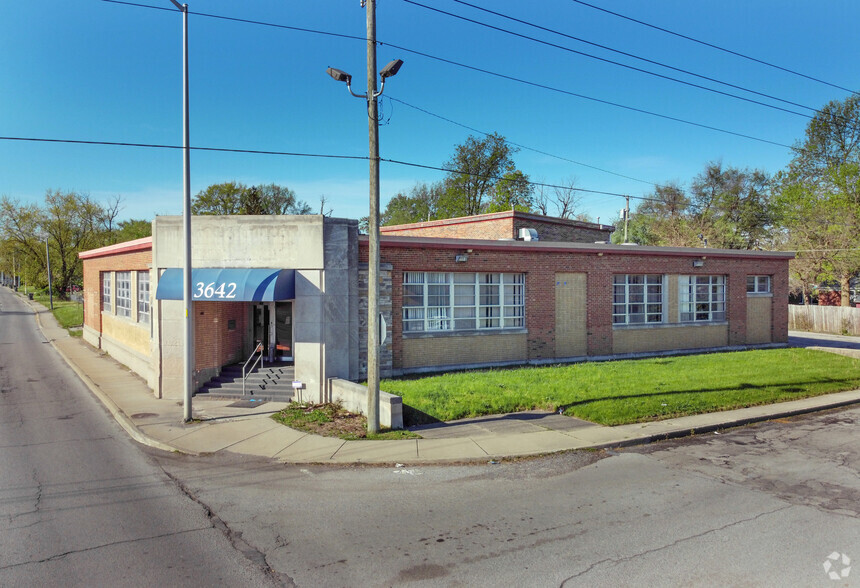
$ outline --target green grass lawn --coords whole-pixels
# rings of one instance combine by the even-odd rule
[[[56,296],[54,296],[54,308],[53,313],[59,323],[63,328],[80,327],[83,323],[83,308],[81,303],[69,301],[62,301]],[[48,308],[50,308],[51,303],[50,298],[47,293],[38,293],[34,295],[34,300]]]
[[[403,397],[405,425],[409,426],[426,422],[445,421],[490,414],[501,414],[532,409],[563,410],[564,414],[607,425],[626,424],[777,402],[860,388],[860,360],[825,352],[800,349],[773,349],[726,353],[540,367],[461,372],[412,379],[384,380],[380,389]]]

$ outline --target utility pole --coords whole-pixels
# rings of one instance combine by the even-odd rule
[[[369,138],[369,185],[370,199],[368,230],[369,236],[368,259],[367,376],[367,433],[377,433],[379,429],[379,349],[385,335],[381,331],[384,327],[379,311],[380,236],[379,225],[380,175],[378,105],[377,98],[383,93],[386,79],[397,74],[404,61],[399,59],[389,62],[379,73],[382,83],[378,93],[376,89],[376,0],[361,0],[361,6],[366,8],[367,28],[367,92],[363,95],[355,93],[351,88],[351,75],[341,70],[330,67],[325,71],[335,80],[346,83],[348,92],[355,97],[365,99],[367,103]]]
[[[367,431],[372,434],[379,433],[379,396],[380,392],[379,345],[380,340],[379,325],[379,296],[380,242],[379,219],[380,191],[378,106],[376,88],[376,0],[366,0],[367,32],[367,86],[369,141],[369,181],[370,187],[369,228],[368,299],[368,356],[367,377],[368,395],[367,418]]]
[[[625,196],[626,202],[624,212],[624,243],[628,243],[628,227],[630,204],[630,199],[629,195]]]
[[[48,285],[50,300],[50,307],[52,311],[54,310],[53,299],[52,282],[49,249],[48,239],[47,235],[45,239],[46,251],[46,261],[47,269]]]

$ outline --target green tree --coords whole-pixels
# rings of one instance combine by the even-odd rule
[[[723,166],[720,162],[711,162],[693,179],[689,192],[676,181],[660,186],[638,205],[630,220],[631,241],[651,245],[696,247],[706,244],[710,247],[733,249],[753,249],[770,245],[774,222],[769,179],[762,171]],[[612,238],[622,238],[619,231]]]
[[[116,242],[123,242],[148,237],[152,235],[152,225],[151,221],[140,219],[130,219],[125,221],[120,221],[115,232],[116,238]]]
[[[21,272],[29,282],[42,286],[47,285],[47,263],[44,238],[47,238],[51,259],[52,277],[55,293],[64,298],[69,286],[82,282],[82,265],[78,257],[78,252],[104,245],[106,234],[104,230],[105,208],[92,200],[85,194],[49,190],[46,194],[44,208],[33,204],[23,205],[4,196],[0,201],[0,231],[6,244],[23,257],[17,260],[21,267]]]
[[[708,238],[710,246],[729,249],[749,249],[762,248],[768,244],[773,222],[773,215],[770,197],[770,178],[762,171],[730,167],[724,168],[721,162],[712,162],[692,181],[692,217],[702,233]]]
[[[841,289],[841,305],[849,305],[849,284],[852,277],[860,273],[860,95],[856,94],[843,101],[832,101],[819,111],[807,126],[805,140],[795,147],[795,156],[786,170],[777,176],[775,201],[779,220],[785,232],[787,245],[798,252],[798,260],[792,264],[792,272],[807,285],[810,278],[816,281],[833,280],[839,282]]]
[[[701,246],[702,242],[698,237],[697,226],[693,217],[691,208],[692,202],[681,185],[675,182],[656,187],[654,192],[648,195],[648,200],[642,200],[630,217],[628,228],[628,239],[633,242],[646,245],[675,246]],[[623,230],[613,232],[613,241],[618,242],[623,241]]]
[[[493,134],[480,139],[472,135],[461,145],[456,146],[454,155],[445,165],[450,170],[443,181],[429,184],[419,183],[408,193],[401,192],[390,199],[381,217],[381,225],[404,224],[439,219],[474,215],[489,212],[514,209],[524,211],[531,211],[535,205],[532,186],[527,175],[516,168],[512,156],[516,151],[499,134]]]
[[[534,203],[532,186],[529,182],[528,176],[518,170],[514,170],[507,173],[495,184],[491,200],[485,208],[484,212],[497,212],[511,210],[530,212]]]
[[[516,169],[512,156],[518,150],[511,147],[501,135],[494,133],[481,139],[470,135],[464,143],[456,147],[454,155],[445,165],[450,171],[444,181],[445,188],[438,204],[440,214],[444,218],[473,215],[485,212],[496,191],[498,184],[507,173],[510,180],[514,179],[517,173],[527,180],[527,177]]]
[[[439,182],[432,184],[420,183],[413,187],[409,194],[399,193],[390,200],[382,214],[380,221],[381,225],[391,225],[406,224],[438,219],[438,203],[443,190],[443,184]]]
[[[298,200],[294,192],[288,188],[272,184],[249,187],[239,182],[226,182],[211,185],[196,195],[192,201],[192,213],[202,215],[275,215],[294,214],[298,215],[311,214],[313,209],[305,202]]]

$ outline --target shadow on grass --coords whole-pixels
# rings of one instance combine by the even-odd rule
[[[655,391],[648,393],[590,398],[558,406],[559,411],[565,411],[570,408],[598,402],[624,400],[643,398],[693,394],[693,395],[714,393],[731,392],[742,390],[759,390],[772,389],[774,393],[803,394],[809,392],[807,386],[818,384],[831,384],[846,387],[855,386],[855,380],[827,378],[821,378],[804,381],[781,384],[758,385],[747,383],[741,383],[735,386],[716,388],[706,388],[683,390]]]

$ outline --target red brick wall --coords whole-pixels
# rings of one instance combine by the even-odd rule
[[[118,253],[83,260],[83,268],[84,324],[96,330],[101,332],[101,272],[110,271],[136,271],[149,270],[152,263],[152,251],[150,249],[128,253]],[[154,285],[155,281],[150,281]]]
[[[518,238],[520,228],[536,228],[540,241],[571,242],[582,242],[609,241],[612,231],[608,228],[599,230],[598,225],[576,221],[510,211],[467,217],[432,221],[403,225],[380,227],[380,233],[393,236],[402,236],[493,240]]]
[[[607,355],[612,353],[612,280],[614,274],[639,273],[694,275],[727,275],[727,315],[729,323],[729,345],[743,345],[746,340],[746,275],[773,275],[772,324],[774,342],[787,342],[788,259],[745,259],[708,257],[703,268],[692,268],[692,261],[699,256],[680,257],[674,256],[617,254],[590,252],[547,252],[510,249],[502,250],[473,250],[466,263],[454,262],[455,250],[412,247],[387,247],[383,242],[380,261],[392,264],[392,368],[402,368],[402,275],[404,271],[429,271],[456,272],[473,271],[526,273],[526,325],[528,332],[528,360],[555,358],[555,272],[587,272],[587,342],[589,355]],[[367,241],[360,241],[360,261],[367,261]]]
[[[416,223],[412,225],[401,225],[393,227],[380,227],[381,233],[396,236],[403,236],[494,240],[515,238],[511,217],[494,219],[466,220],[457,219],[442,221],[432,221],[425,223]]]
[[[611,231],[607,229],[600,230],[595,226],[583,224],[572,224],[565,222],[543,221],[525,218],[514,218],[514,235],[518,237],[520,228],[531,228],[536,229],[540,241],[559,242],[572,242],[593,243],[597,241],[609,241],[611,237]]]
[[[195,367],[197,371],[219,369],[225,365],[244,361],[245,340],[249,315],[248,302],[223,302],[195,301],[194,305],[195,319]],[[230,320],[235,320],[235,329],[228,329]]]

